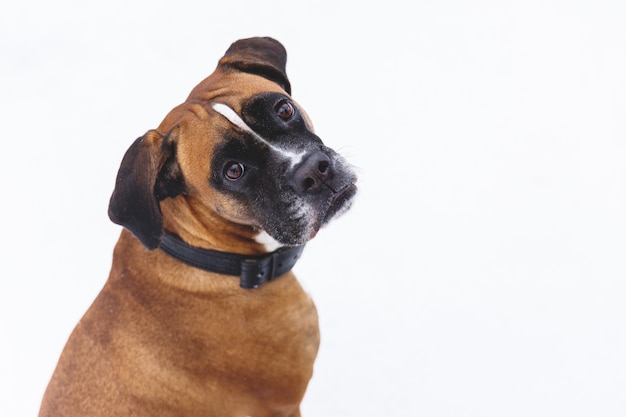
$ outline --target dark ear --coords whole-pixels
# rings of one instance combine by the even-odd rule
[[[127,151],[121,163],[117,176],[115,188],[110,200],[108,213],[110,218],[113,222],[123,226],[133,233],[147,249],[153,250],[159,247],[163,233],[163,222],[159,201],[165,198],[174,196],[184,192],[184,182],[176,158],[176,143],[173,137],[175,132],[165,137],[155,130],[151,130],[135,141]]]
[[[221,65],[234,68],[240,71],[246,72],[262,76],[277,83],[289,94],[291,94],[291,87],[285,69],[287,56],[286,51],[281,43],[272,38],[266,37],[256,37],[254,38],[242,39],[233,43],[220,61]]]

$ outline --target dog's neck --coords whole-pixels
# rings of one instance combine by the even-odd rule
[[[240,280],[240,287],[246,289],[254,289],[281,276],[291,270],[301,255],[304,246],[280,248],[268,254],[255,256],[215,251],[190,246],[175,235],[165,231],[161,242],[160,249],[179,261],[198,269],[219,274],[238,276]]]
[[[206,209],[204,205],[195,203],[193,199],[180,196],[176,198],[166,199],[161,202],[161,208],[163,215],[165,229],[170,233],[179,237],[186,243],[191,246],[204,249],[246,255],[259,255],[272,252],[279,246],[269,246],[266,241],[257,239],[260,234],[260,230],[252,226],[236,223],[226,219],[214,212]]]
[[[196,207],[193,198],[180,197],[163,200],[161,204],[165,229],[159,249],[181,262],[198,269],[219,274],[239,277],[241,287],[246,289],[257,288],[291,270],[303,250],[303,246],[290,248],[283,247],[266,233],[253,227],[229,221],[211,211],[203,209],[204,205]],[[191,223],[194,227],[190,228]]]

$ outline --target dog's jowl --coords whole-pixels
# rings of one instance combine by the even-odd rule
[[[282,45],[271,38],[250,38],[233,43],[211,75],[194,88],[185,102],[172,110],[158,127],[133,142],[123,158],[109,205],[109,218],[124,227],[114,251],[111,271],[106,284],[69,338],[43,399],[40,416],[102,417],[123,416],[229,417],[300,416],[299,405],[311,376],[319,342],[318,321],[314,305],[291,271],[305,244],[328,222],[348,208],[356,192],[356,177],[346,161],[315,135],[310,118],[291,96],[291,87],[285,71],[286,53]]]

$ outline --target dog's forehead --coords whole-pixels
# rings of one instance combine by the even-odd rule
[[[260,136],[247,124],[243,115],[245,106],[259,97],[275,94],[282,96],[294,102],[304,120],[305,125],[310,132],[314,132],[312,123],[304,110],[277,84],[272,81],[256,75],[233,71],[225,72],[219,66],[216,71],[197,85],[190,94],[185,103],[172,110],[160,126],[159,130],[166,132],[178,125],[182,127],[182,133],[179,138],[179,147],[182,154],[187,158],[196,162],[201,165],[209,166],[204,156],[211,153],[213,148],[228,136],[223,133],[234,127],[250,135],[258,141],[268,145],[294,164],[300,161],[301,151],[294,152],[270,144],[271,139]]]
[[[194,88],[188,97],[187,102],[196,103],[202,103],[205,107],[209,107],[211,102],[219,102],[227,105],[240,114],[242,108],[249,99],[258,95],[268,93],[279,93],[288,96],[287,92],[281,88],[278,84],[259,76],[236,71],[225,72],[218,69]]]
[[[225,105],[231,109],[240,117],[246,104],[260,96],[275,93],[285,96],[294,102],[298,108],[303,118],[308,129],[312,132],[314,132],[313,124],[309,116],[299,104],[293,100],[287,92],[278,84],[261,76],[235,71],[223,71],[219,66],[216,71],[196,86],[189,95],[187,102],[201,104],[209,113],[213,113],[215,103]]]
[[[191,92],[184,103],[173,108],[166,116],[157,129],[161,132],[167,133],[177,125],[184,124],[186,130],[192,126],[202,125],[201,129],[207,129],[206,123],[220,126],[223,122],[223,116],[213,110],[213,103],[220,103],[226,105],[240,116],[243,108],[248,101],[259,95],[271,92],[288,95],[278,84],[258,76],[235,71],[225,72],[219,67],[216,71],[199,83]]]

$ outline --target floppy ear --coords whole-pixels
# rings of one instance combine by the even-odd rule
[[[174,139],[175,131],[165,137],[155,130],[151,130],[135,141],[127,151],[121,163],[118,173],[114,190],[110,200],[108,213],[110,218],[113,222],[123,226],[133,233],[147,249],[153,250],[159,247],[163,233],[163,220],[160,208],[159,201],[168,197],[173,197],[184,192],[184,182],[180,168],[176,160],[176,143]]]
[[[285,69],[287,56],[286,51],[281,43],[272,38],[266,37],[256,37],[254,38],[242,39],[233,43],[220,61],[220,65],[234,68],[240,71],[259,75],[277,83],[289,94],[291,94],[291,87]]]

